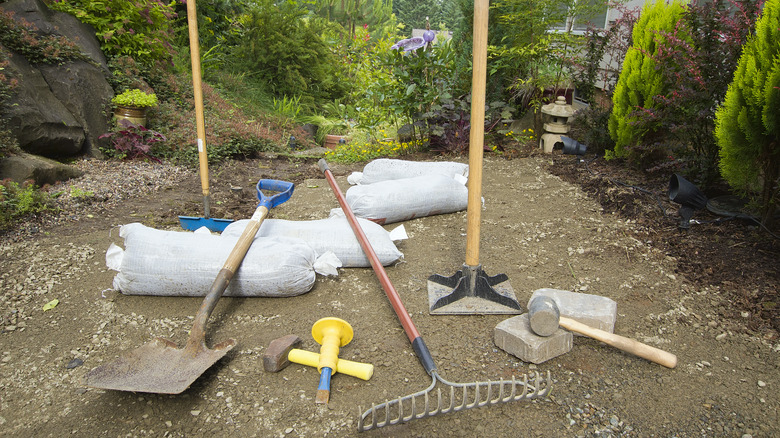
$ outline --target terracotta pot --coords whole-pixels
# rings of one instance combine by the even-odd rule
[[[345,136],[337,135],[326,135],[325,138],[325,142],[324,146],[327,148],[331,149],[335,149],[337,147],[341,140],[345,139]]]
[[[147,121],[146,108],[128,107],[121,106],[117,106],[114,110],[114,117],[118,122],[122,120],[127,120],[132,123],[136,125],[145,126]]]

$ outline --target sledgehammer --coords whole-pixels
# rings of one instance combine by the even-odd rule
[[[550,336],[560,327],[595,339],[626,352],[630,353],[669,368],[675,368],[677,363],[677,357],[673,354],[631,339],[588,326],[572,319],[561,316],[557,304],[552,298],[544,296],[538,296],[530,302],[528,315],[532,331],[540,336]]]

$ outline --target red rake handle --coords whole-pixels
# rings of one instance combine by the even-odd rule
[[[318,163],[334,193],[345,215],[363,250],[370,262],[395,312],[421,363],[429,375],[436,369],[434,362],[430,353],[410,317],[408,312],[402,302],[398,293],[392,284],[384,268],[369,241],[358,222],[356,217],[347,203],[345,198],[337,184],[333,175],[324,159],[320,159]]]

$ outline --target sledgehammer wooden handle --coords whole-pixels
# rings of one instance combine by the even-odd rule
[[[677,357],[673,354],[645,344],[638,341],[591,327],[572,319],[561,316],[559,322],[560,326],[570,331],[576,332],[600,341],[619,349],[659,364],[669,368],[675,368],[677,363]]]

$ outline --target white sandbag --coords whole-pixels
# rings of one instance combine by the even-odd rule
[[[342,216],[319,220],[305,221],[293,221],[277,219],[266,219],[261,226],[256,238],[275,236],[281,236],[299,238],[307,243],[320,255],[331,250],[341,262],[344,267],[371,267],[370,263],[346,218]],[[357,219],[383,266],[391,265],[404,256],[396,247],[393,241],[407,238],[404,230],[389,232],[376,223],[363,219]],[[222,233],[223,237],[239,236],[246,227],[248,220],[240,220],[228,225]]]
[[[346,200],[356,217],[368,219],[379,224],[385,224],[413,219],[414,218],[466,210],[468,200],[468,188],[452,177],[440,174],[384,181],[371,184],[354,186],[349,188],[346,193]]]
[[[352,184],[373,184],[377,182],[389,180],[403,179],[436,174],[441,174],[453,177],[457,175],[464,177],[468,177],[468,164],[453,162],[422,162],[383,158],[374,160],[366,164],[362,173],[357,172],[348,177],[348,181]]]
[[[113,269],[120,268],[113,282],[114,289],[130,295],[181,296],[205,296],[239,238],[178,231],[164,231],[150,228],[138,223],[121,226],[120,236],[124,238],[125,249],[117,251],[115,244],[107,253],[107,265]],[[240,267],[226,289],[224,296],[247,297],[285,297],[299,295],[309,291],[314,285],[316,275],[314,265],[317,260],[316,252],[302,240],[284,237],[255,239]]]

